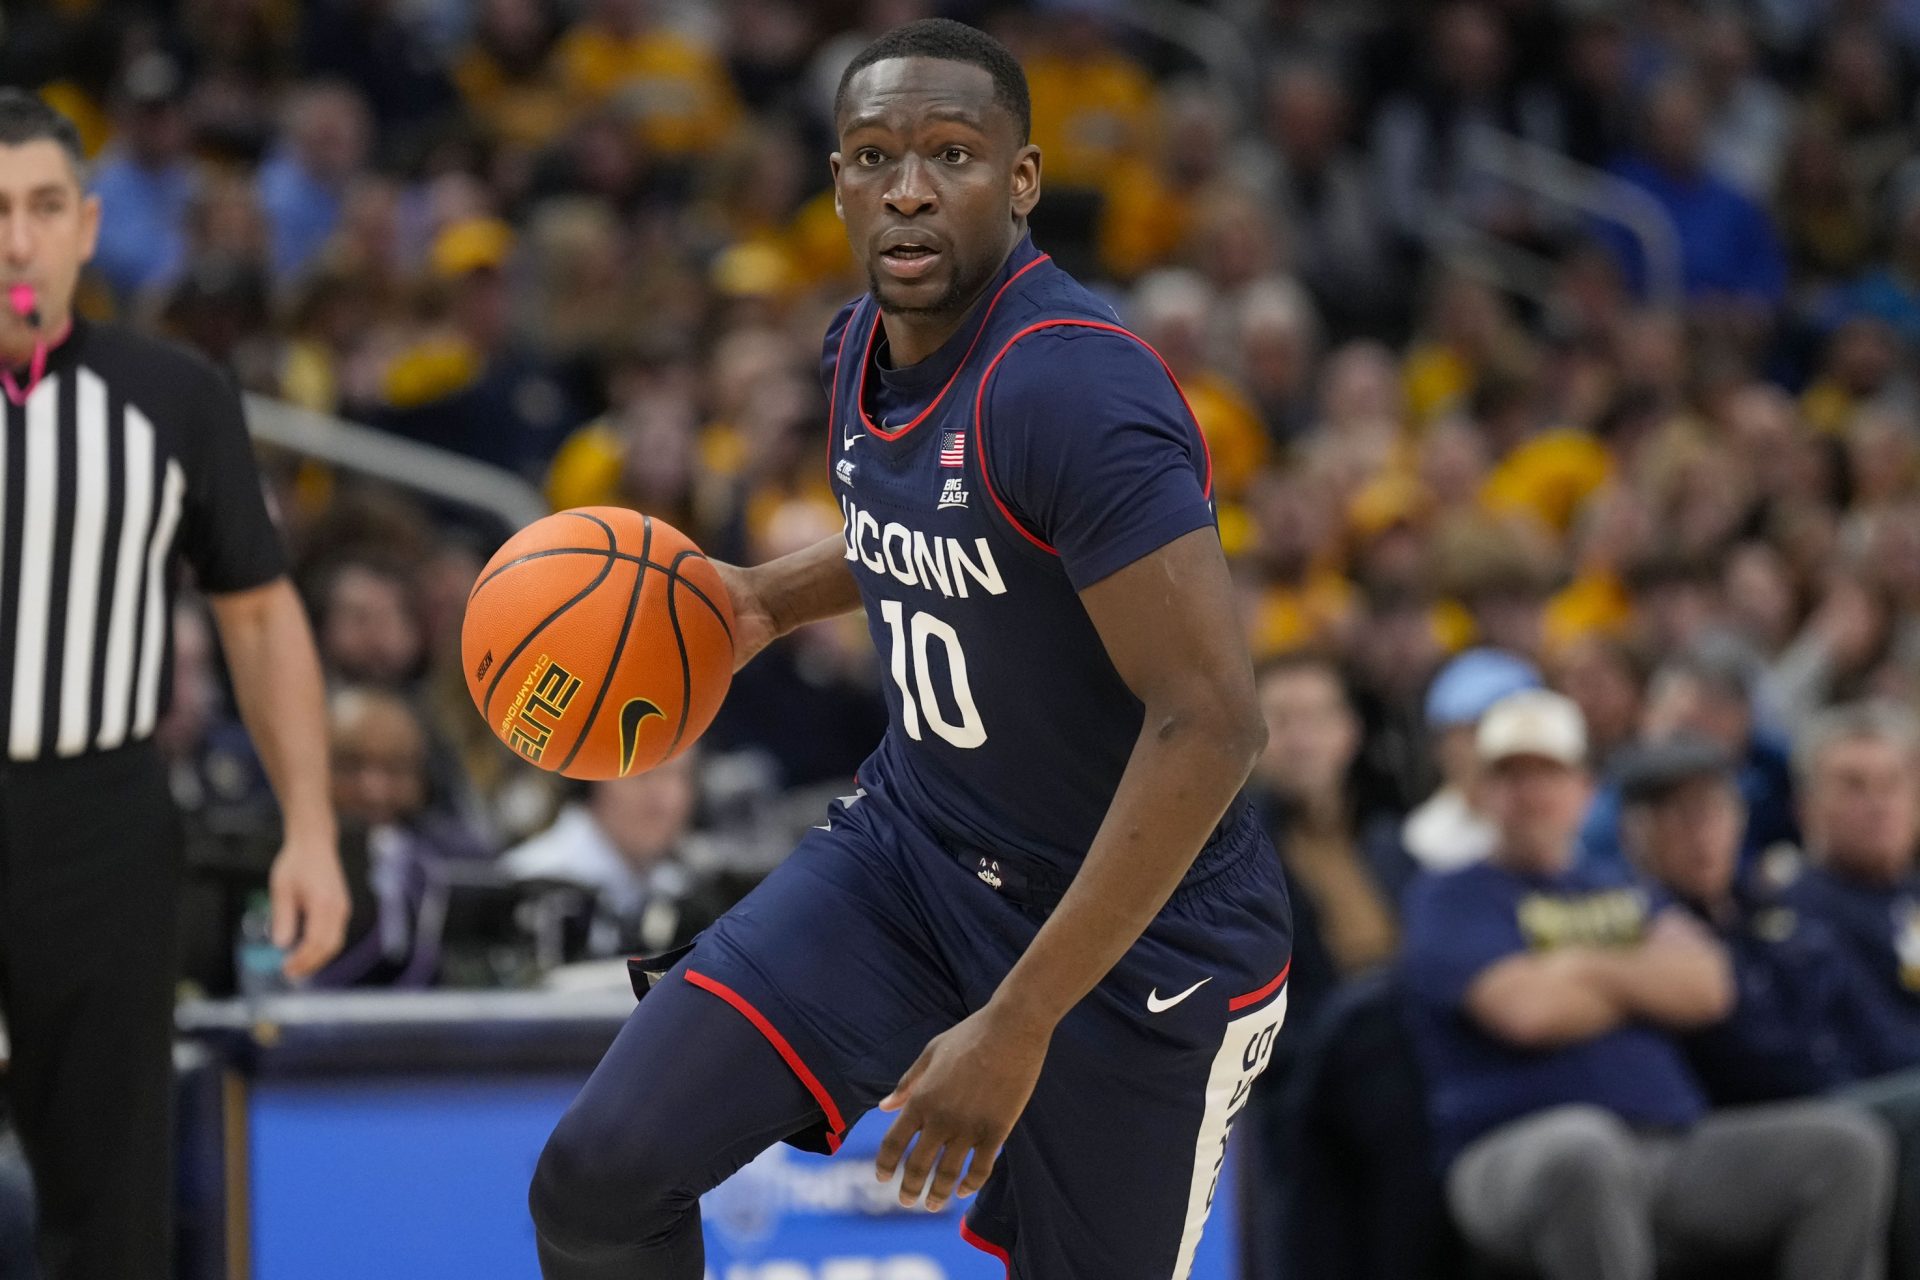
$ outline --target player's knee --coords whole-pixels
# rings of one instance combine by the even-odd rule
[[[669,1235],[698,1199],[680,1189],[684,1180],[669,1157],[666,1144],[610,1132],[568,1114],[549,1137],[537,1164],[529,1192],[529,1206],[535,1225],[544,1238],[578,1245],[645,1244]]]

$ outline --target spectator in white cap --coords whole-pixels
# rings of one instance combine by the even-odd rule
[[[1881,1274],[1892,1169],[1891,1141],[1877,1122],[1855,1108],[1828,1102],[1792,1102],[1711,1113],[1676,1036],[1723,1019],[1736,998],[1727,953],[1699,922],[1610,871],[1578,861],[1576,836],[1591,792],[1584,723],[1576,705],[1557,693],[1528,689],[1490,707],[1476,730],[1483,805],[1498,834],[1485,861],[1416,882],[1408,897],[1403,958],[1415,1047],[1423,1069],[1436,1148],[1453,1217],[1477,1253],[1550,1280],[1653,1280],[1657,1263],[1743,1265],[1796,1280],[1871,1280]]]

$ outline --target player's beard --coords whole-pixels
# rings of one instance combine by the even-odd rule
[[[958,269],[951,274],[946,288],[931,303],[911,306],[890,301],[882,286],[888,283],[873,265],[867,268],[870,290],[882,312],[889,315],[918,317],[930,319],[957,317],[967,309],[991,276],[986,274],[977,279],[964,279]]]

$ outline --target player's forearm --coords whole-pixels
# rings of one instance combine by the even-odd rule
[[[254,590],[213,597],[213,610],[233,682],[240,715],[253,740],[281,809],[288,843],[319,842],[330,848],[336,832],[329,794],[329,759],[321,668],[302,606],[290,583],[283,579]]]
[[[743,571],[770,617],[777,635],[785,635],[805,625],[859,609],[861,601],[856,580],[847,566],[845,540],[836,534],[804,549]]]
[[[1017,1023],[1044,1035],[1102,979],[1144,932],[1172,894],[1249,774],[1265,742],[1265,727],[1252,709],[1197,701],[1181,708],[1159,709],[1151,706],[1113,801],[1084,862],[1058,907],[998,989],[991,1004]]]

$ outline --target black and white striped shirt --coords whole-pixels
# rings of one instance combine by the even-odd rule
[[[176,552],[183,553],[204,590],[222,593],[262,585],[285,572],[285,553],[265,508],[237,393],[215,367],[189,351],[124,328],[80,322],[49,356],[45,375],[20,406],[7,399],[0,451],[0,731],[8,760],[23,761],[109,750],[150,737],[170,689],[171,616]]]

